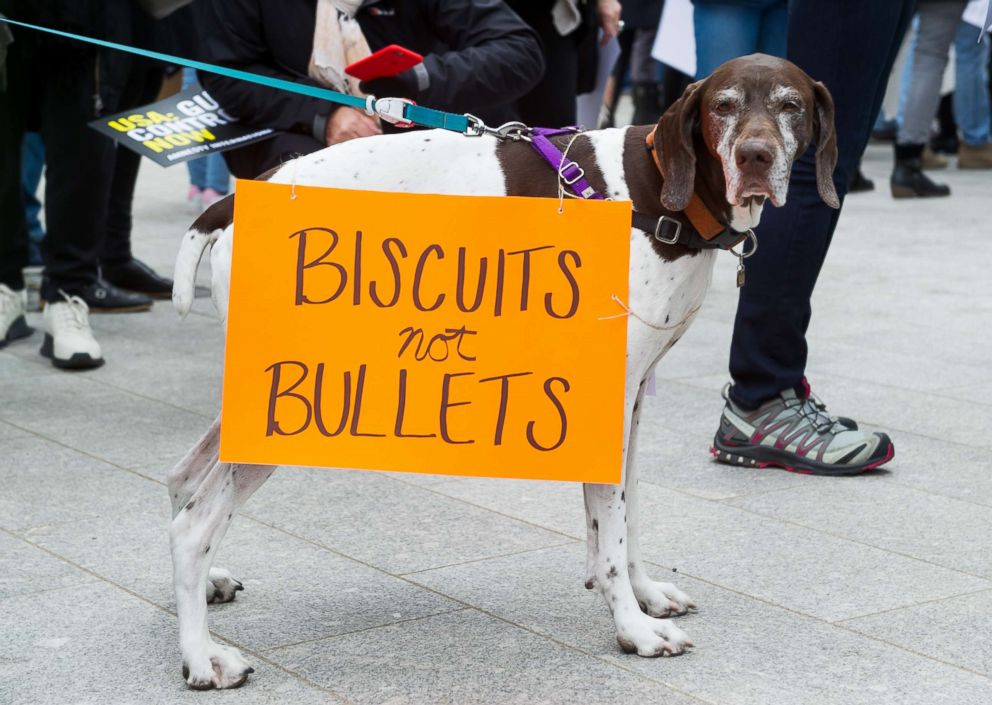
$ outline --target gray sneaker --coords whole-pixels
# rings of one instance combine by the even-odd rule
[[[729,398],[729,384],[722,392],[726,402],[711,452],[719,462],[740,466],[757,467],[775,466],[797,473],[823,475],[852,475],[879,467],[894,457],[894,447],[888,435],[883,433],[870,433],[853,428],[826,414],[821,403],[810,396],[801,399],[793,390],[786,390],[753,411],[740,410]]]

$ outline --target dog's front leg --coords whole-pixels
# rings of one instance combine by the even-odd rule
[[[170,528],[177,610],[184,677],[191,688],[199,689],[236,687],[243,684],[252,670],[238,649],[214,643],[207,628],[207,580],[212,560],[235,512],[271,474],[275,468],[268,466],[232,465],[225,463],[215,463],[184,506],[176,513]]]
[[[628,479],[637,479],[630,471],[634,458],[632,442],[636,434],[640,401],[643,391],[643,383],[637,390],[636,399],[628,400],[626,407],[628,423],[625,428],[628,440],[623,452],[623,477],[620,485],[606,485],[586,484],[584,490],[590,544],[595,542],[595,552],[591,544],[588,553],[592,561],[586,586],[595,588],[601,592],[614,618],[617,631],[617,641],[625,652],[648,656],[672,655],[682,653],[692,644],[687,635],[669,620],[652,617],[642,611],[632,586],[629,556],[627,501]]]

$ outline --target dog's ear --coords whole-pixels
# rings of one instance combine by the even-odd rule
[[[683,94],[661,117],[657,126],[655,147],[664,170],[660,199],[663,206],[670,211],[682,211],[688,206],[694,190],[696,159],[693,143],[693,133],[699,117],[699,107],[702,94],[702,80],[688,86]]]
[[[833,180],[833,173],[837,162],[838,154],[834,121],[834,105],[829,92],[822,82],[813,82],[816,105],[814,124],[814,136],[817,144],[816,153],[816,170],[818,191],[823,201],[832,208],[839,208],[840,204]]]

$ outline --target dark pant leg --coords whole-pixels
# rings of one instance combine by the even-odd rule
[[[100,258],[101,263],[122,263],[131,260],[132,206],[135,188],[142,157],[137,153],[119,144],[115,150],[113,173],[110,189],[106,233],[103,249]],[[154,102],[160,90],[164,73],[162,65],[156,62],[135,62],[130,76],[121,96],[120,110],[135,108]]]
[[[777,209],[766,205],[758,232],[761,248],[747,263],[747,284],[741,291],[730,355],[730,370],[734,383],[730,396],[741,407],[754,408],[788,388],[801,389],[807,357],[806,331],[811,317],[810,298],[840,214],[822,202],[816,188],[814,149],[810,149],[793,166],[787,204]],[[912,12],[913,0],[866,2],[859,0],[795,0],[790,4],[788,57],[814,78],[825,83],[834,98],[839,158],[833,181],[843,200],[850,174],[856,169],[882,101],[889,73]]]
[[[230,171],[236,178],[247,179],[254,179],[269,170],[300,155],[312,153],[326,147],[309,135],[282,132],[269,139],[222,153]]]
[[[87,123],[99,117],[101,104],[93,97],[99,93],[110,96],[105,86],[97,86],[98,54],[90,50],[53,44],[43,50],[36,75],[40,89],[41,132],[46,151],[46,182],[45,201],[47,234],[42,244],[45,272],[41,295],[45,301],[60,301],[60,289],[72,294],[96,280],[98,258],[103,246],[110,181],[113,167],[114,142],[88,127]]]
[[[0,283],[18,291],[24,287],[22,270],[28,263],[28,227],[21,183],[21,145],[25,128],[25,119],[29,101],[27,74],[27,68],[32,60],[28,50],[28,42],[20,37],[25,32],[20,32],[17,39],[10,47],[5,66],[0,70],[6,73],[5,89],[0,83]]]

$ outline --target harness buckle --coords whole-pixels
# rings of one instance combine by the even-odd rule
[[[663,215],[658,220],[653,237],[659,242],[670,245],[674,245],[678,244],[681,232],[682,224],[679,220]],[[662,235],[661,231],[666,221],[673,223],[675,227],[675,233],[671,238],[667,238]]]
[[[376,99],[370,97],[374,112],[379,118],[400,128],[410,128],[416,124],[405,118],[405,110],[408,105],[417,105],[414,101],[405,98],[391,97]],[[369,101],[367,98],[367,106]]]
[[[558,173],[564,184],[571,186],[586,175],[583,168],[573,161],[568,162],[563,162],[558,171]],[[576,169],[575,176],[570,179],[565,175],[565,171],[573,168]]]

